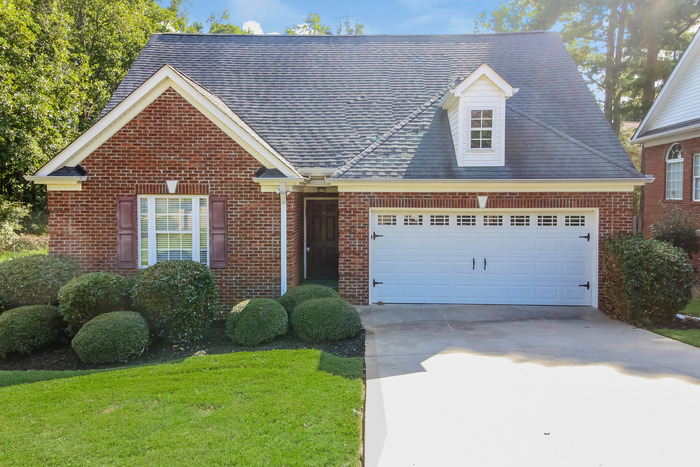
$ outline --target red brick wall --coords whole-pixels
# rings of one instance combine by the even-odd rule
[[[261,193],[260,186],[251,180],[262,165],[171,88],[151,104],[81,163],[88,172],[88,179],[80,192],[49,192],[50,253],[67,255],[77,260],[85,271],[110,271],[126,275],[136,271],[117,268],[116,258],[116,197],[126,195],[166,193],[165,180],[179,180],[178,194],[205,194],[228,197],[228,268],[213,270],[218,282],[222,305],[227,308],[247,297],[278,297],[280,280],[279,222],[280,210],[279,196],[274,193]]]
[[[339,226],[340,275],[339,292],[345,298],[355,304],[367,304],[369,300],[369,237],[370,221],[369,210],[374,207],[419,208],[443,208],[456,209],[477,207],[477,193],[418,193],[410,194],[388,193],[340,193],[339,202],[340,221]],[[633,232],[633,193],[602,192],[595,193],[488,193],[488,208],[523,208],[538,209],[561,208],[599,208],[599,239],[603,239],[614,235]]]
[[[666,153],[673,143],[643,148],[642,173],[655,176],[655,180],[643,187],[643,232],[648,238],[651,234],[651,226],[659,216],[661,208],[665,203],[677,205],[694,214],[700,226],[700,201],[693,201],[693,154],[700,154],[700,137],[680,142],[683,153],[683,200],[665,200],[666,174]]]

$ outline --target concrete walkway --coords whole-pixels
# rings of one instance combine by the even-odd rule
[[[649,466],[696,465],[700,460],[698,449],[700,410],[700,350],[609,319],[593,308],[575,307],[458,306],[454,305],[386,305],[359,308],[367,334],[366,348],[367,386],[365,441],[366,466]]]

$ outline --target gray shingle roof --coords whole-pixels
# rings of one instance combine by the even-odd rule
[[[335,177],[448,178],[641,178],[611,129],[556,32],[510,34],[437,36],[269,36],[154,34],[102,113],[113,108],[162,66],[167,63],[219,98],[279,153],[297,167],[337,169]],[[446,114],[439,106],[438,98],[484,62],[520,91],[507,101],[506,167],[470,168],[457,167]]]

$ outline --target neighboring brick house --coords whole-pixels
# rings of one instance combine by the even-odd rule
[[[651,227],[661,214],[665,206],[675,205],[694,214],[700,227],[700,46],[699,42],[700,32],[696,34],[658,95],[651,108],[634,135],[632,142],[642,144],[642,172],[654,178],[653,182],[646,185],[643,190],[642,202],[643,230],[646,237],[651,235]]]
[[[95,124],[29,179],[48,185],[50,252],[74,257],[86,271],[107,270],[127,275],[163,259],[193,259],[208,264],[217,278],[225,306],[256,295],[274,297],[307,278],[337,278],[340,294],[354,303],[488,303],[598,305],[598,246],[602,238],[633,231],[633,189],[648,181],[634,167],[604,117],[557,34],[543,32],[468,36],[249,36],[154,34]]]

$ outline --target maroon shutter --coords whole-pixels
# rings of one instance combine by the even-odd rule
[[[209,216],[210,214],[209,226],[210,268],[225,268],[227,265],[227,197],[223,196],[211,196],[209,199]]]
[[[117,264],[118,268],[137,268],[137,256],[138,232],[136,218],[136,196],[123,196],[117,198]]]

